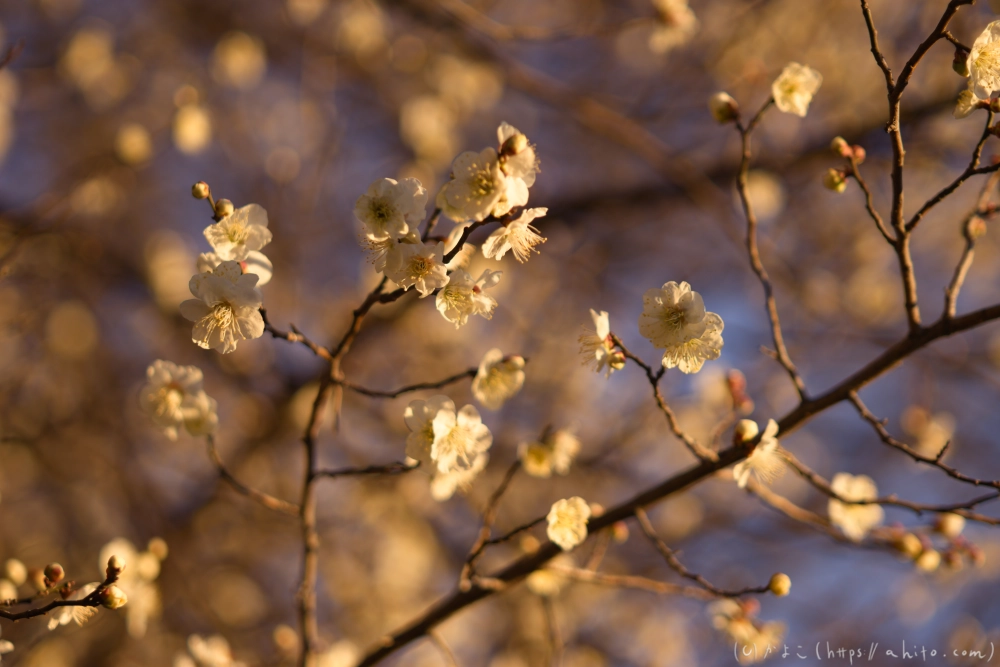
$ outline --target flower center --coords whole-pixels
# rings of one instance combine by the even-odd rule
[[[214,306],[211,316],[213,321],[213,328],[217,328],[228,329],[233,327],[235,320],[235,314],[232,306],[226,302],[222,302]]]
[[[433,261],[428,258],[421,256],[414,256],[409,263],[410,274],[416,277],[421,277],[427,275],[433,269]]]
[[[394,215],[394,209],[388,202],[383,199],[375,199],[371,201],[370,209],[370,213],[372,217],[380,226],[384,226]]]
[[[231,224],[227,229],[227,238],[234,244],[239,245],[245,243],[249,236],[249,231],[246,225],[237,223],[235,224]]]
[[[980,74],[996,75],[998,73],[996,70],[1000,69],[1000,41],[987,44],[983,47],[978,54],[974,62],[975,69],[980,70]]]
[[[157,401],[156,414],[159,416],[165,416],[175,413],[179,408],[183,400],[184,392],[180,385],[174,381],[157,390]]]
[[[684,310],[679,308],[664,306],[660,314],[660,319],[669,330],[675,332],[680,331],[687,323],[686,314]]]
[[[471,181],[471,188],[474,193],[480,196],[485,197],[492,195],[495,190],[495,183],[490,169],[483,169],[475,172]]]

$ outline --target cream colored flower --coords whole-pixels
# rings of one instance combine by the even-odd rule
[[[519,217],[505,225],[502,225],[491,234],[483,244],[483,253],[485,257],[500,260],[509,249],[520,263],[524,263],[530,256],[532,251],[539,253],[535,246],[546,241],[531,224],[536,218],[544,216],[547,212],[547,208],[531,208],[523,211]]]
[[[466,242],[450,261],[446,265],[449,272],[459,269],[467,269],[475,252],[476,246],[470,243]],[[465,230],[471,223],[456,225],[446,238],[444,250],[446,255],[454,250],[461,238]]]
[[[585,500],[580,497],[574,497],[567,499],[562,499],[553,504],[547,516],[548,527],[547,534],[550,540],[565,551],[570,551],[585,540],[587,535],[587,524],[591,514],[591,509]]]
[[[752,614],[742,605],[733,599],[725,598],[708,605],[707,611],[712,618],[713,626],[727,635],[731,641],[735,642],[738,662],[745,665],[763,661],[779,652],[786,626],[779,622],[762,622],[752,618]]]
[[[235,261],[240,262],[246,260],[249,252],[260,250],[272,240],[272,235],[268,227],[268,218],[266,210],[258,204],[251,204],[238,209],[218,222],[205,228],[204,235],[221,261]]]
[[[492,434],[482,421],[480,415],[474,406],[466,405],[457,412],[441,409],[433,419],[434,439],[430,453],[431,460],[436,464],[438,472],[445,473],[470,470],[474,468],[477,457],[488,450],[492,443]]]
[[[527,185],[521,178],[507,177],[501,168],[497,152],[492,148],[487,148],[479,153],[467,152],[460,154],[453,163],[451,180],[442,187],[436,198],[436,205],[450,218],[456,222],[463,222],[471,220],[480,221],[491,215],[502,216],[513,208],[527,203],[528,195]]]
[[[126,629],[131,637],[140,638],[145,635],[150,619],[157,618],[161,611],[161,598],[159,588],[155,582],[161,570],[161,556],[165,556],[165,546],[159,538],[150,541],[146,551],[141,552],[126,538],[118,538],[105,545],[100,552],[99,560],[102,570],[112,556],[116,556],[125,562],[125,567],[119,576],[117,584],[128,597],[128,604],[125,609],[126,619]]]
[[[47,627],[50,631],[73,622],[78,626],[82,626],[97,613],[98,607],[76,606],[58,608],[49,618]],[[70,595],[67,599],[76,601],[85,599],[98,588],[99,583],[93,582],[83,586]]]
[[[822,83],[822,77],[819,72],[807,66],[792,62],[787,65],[772,85],[772,94],[776,106],[780,111],[793,114],[802,117],[806,116],[810,102]]]
[[[262,301],[261,292],[255,287],[259,277],[251,273],[244,274],[237,261],[224,261],[211,272],[200,273],[191,278],[189,287],[195,298],[180,303],[180,312],[187,319],[195,322],[192,339],[200,347],[226,353],[234,351],[239,340],[247,340],[260,337],[264,330],[264,323],[259,311]]]
[[[371,242],[380,242],[390,239],[395,240],[406,235],[411,229],[415,229],[422,222],[425,212],[428,195],[426,190],[417,178],[405,178],[398,181],[388,178],[382,178],[371,184],[366,193],[357,200],[354,210],[354,215],[364,226],[365,237]]]
[[[9,653],[14,650],[14,646],[12,642],[5,640],[0,639],[0,657],[4,654]],[[1,657],[0,661],[2,661]]]
[[[518,455],[525,472],[532,476],[540,478],[550,478],[553,472],[562,475],[567,474],[572,463],[580,449],[580,442],[572,432],[563,428],[545,436],[541,442],[529,443],[523,443],[519,446]]]
[[[1000,21],[993,21],[984,30],[973,44],[967,60],[970,87],[977,98],[981,100],[987,100],[1000,90]]]
[[[174,660],[173,667],[246,667],[245,663],[234,660],[230,647],[226,639],[220,635],[215,635],[205,638],[198,635],[190,635],[187,644],[188,653],[177,655]]]
[[[490,320],[497,303],[494,298],[486,294],[485,290],[494,287],[500,280],[503,272],[485,270],[475,282],[464,269],[456,269],[451,275],[449,283],[436,296],[436,307],[445,319],[455,324],[456,329],[467,323],[468,317],[475,314]]]
[[[406,455],[420,462],[426,468],[432,467],[431,451],[434,441],[433,420],[440,411],[448,411],[454,414],[456,410],[454,402],[445,395],[436,395],[426,400],[415,400],[410,402],[404,412],[404,420],[407,427],[410,431],[406,441]]]
[[[194,366],[179,366],[169,361],[157,360],[147,368],[147,381],[140,391],[140,407],[165,433],[170,439],[176,440],[179,428],[184,427],[191,435],[198,436],[213,432],[217,424],[216,401],[207,396],[202,386],[203,376],[201,370]]]
[[[258,276],[257,288],[269,283],[273,275],[273,266],[270,260],[262,253],[258,251],[249,251],[245,259],[238,262],[243,274],[250,273]],[[213,271],[218,265],[224,261],[217,253],[201,253],[197,259],[196,269],[200,273]]]
[[[388,252],[384,269],[386,276],[405,289],[413,287],[419,292],[422,298],[431,295],[434,291],[443,287],[449,283],[447,269],[443,261],[443,243],[431,244],[417,243],[398,243]]]
[[[860,542],[871,529],[883,522],[884,514],[883,508],[876,504],[847,504],[832,498],[828,501],[828,512],[831,522],[842,530],[845,535],[854,542]],[[846,500],[872,500],[878,497],[877,488],[873,480],[865,475],[853,476],[847,473],[837,473],[833,478],[831,485],[832,490]]]
[[[479,454],[474,458],[470,467],[464,470],[455,470],[445,473],[435,470],[432,473],[430,489],[432,497],[438,501],[443,501],[452,497],[457,490],[463,491],[467,490],[476,477],[486,466],[489,460],[489,455],[485,452]]]
[[[720,355],[723,342],[721,333],[725,324],[717,314],[706,311],[701,296],[685,282],[678,283],[671,281],[658,288],[650,289],[643,295],[644,309],[639,318],[639,332],[652,342],[655,347],[665,349],[661,364],[667,368],[677,367],[684,373],[695,373],[701,369],[705,361],[717,359]]]
[[[516,354],[505,357],[499,348],[493,348],[484,355],[472,383],[472,392],[481,405],[491,410],[499,410],[504,403],[520,391],[524,383],[525,377],[524,369],[525,363],[524,359]]]
[[[516,128],[503,121],[497,131],[499,143],[499,159],[502,171],[509,177],[522,179],[526,187],[530,187],[534,184],[538,170],[538,162],[533,145],[529,143],[527,137]]]
[[[598,312],[591,308],[590,312],[594,325],[594,330],[585,329],[585,333],[579,337],[581,355],[584,357],[584,363],[592,366],[596,372],[600,372],[606,368],[606,378],[614,371],[623,368],[625,364],[625,356],[619,351],[615,350],[611,336],[608,313],[604,311]]]
[[[966,89],[960,93],[953,114],[956,119],[960,119],[968,117],[974,111],[979,107],[980,100],[976,98],[971,89]]]
[[[688,42],[698,30],[698,21],[694,13],[688,5],[688,0],[651,0],[658,14],[658,19],[656,28],[650,35],[648,44],[651,51],[659,54],[663,54]]]
[[[776,436],[779,426],[772,418],[768,424],[758,443],[750,454],[742,461],[734,466],[733,473],[734,478],[740,488],[745,488],[752,473],[761,484],[769,484],[784,472],[785,465]],[[744,441],[749,441],[756,437],[758,430],[756,423],[750,420],[741,420],[737,425],[737,433],[741,434]]]

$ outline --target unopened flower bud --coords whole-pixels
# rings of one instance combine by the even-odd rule
[[[923,549],[920,539],[912,533],[904,533],[894,544],[895,548],[901,553],[909,558],[914,559],[920,554]]]
[[[968,67],[968,60],[969,52],[963,48],[956,48],[954,54],[952,65],[954,71],[961,76],[968,77],[970,73]]]
[[[210,194],[210,189],[207,183],[203,181],[199,181],[192,186],[192,196],[196,199],[206,199]]]
[[[841,170],[830,168],[823,177],[823,184],[825,188],[837,193],[843,193],[847,187],[847,183],[845,173]]]
[[[621,370],[626,364],[626,357],[620,350],[614,350],[608,356],[608,363],[609,367],[615,370]]]
[[[51,563],[45,567],[44,572],[46,582],[49,587],[59,582],[64,578],[65,574],[63,567],[57,563]]]
[[[966,224],[966,235],[969,240],[975,241],[985,235],[987,231],[987,223],[982,217],[973,215]]]
[[[718,123],[723,124],[735,121],[739,115],[739,106],[735,99],[725,92],[718,92],[710,97],[708,103],[708,107],[712,116]]]
[[[215,212],[217,217],[221,219],[233,213],[234,209],[233,203],[227,199],[219,199],[215,205]]]
[[[790,577],[783,573],[776,573],[771,578],[768,585],[770,592],[779,597],[783,597],[788,595],[790,591],[791,583]]]
[[[951,538],[956,538],[962,533],[965,523],[964,517],[954,513],[946,513],[938,516],[935,526],[935,530],[946,537]]]
[[[734,444],[738,445],[749,442],[756,438],[759,432],[759,427],[753,420],[743,419],[738,422],[735,427],[733,436]]]
[[[838,156],[846,158],[850,157],[852,151],[850,146],[846,140],[843,137],[837,136],[832,141],[830,145],[831,150]]]
[[[915,561],[916,567],[926,572],[934,572],[940,566],[941,560],[941,556],[939,552],[933,549],[928,549],[923,551]]]
[[[590,503],[589,505],[591,513],[591,518],[597,518],[601,516],[606,512],[604,506],[598,503]]]
[[[101,590],[99,594],[99,599],[102,606],[112,610],[121,608],[127,604],[127,595],[120,589],[115,584]]]
[[[116,555],[112,555],[107,562],[106,575],[108,579],[117,578],[125,568],[126,566],[125,560]]]
[[[623,521],[617,521],[612,526],[612,537],[615,542],[620,544],[624,543],[628,540],[630,532],[627,524]]]
[[[28,572],[28,581],[32,587],[39,591],[43,591],[46,590],[47,586],[45,582],[45,574],[40,568],[31,568]]]
[[[856,145],[851,148],[853,155],[856,164],[860,165],[865,161],[866,157],[866,151],[861,145]]]
[[[505,140],[501,147],[500,156],[510,156],[517,155],[528,147],[528,139],[524,134],[517,132]]]
[[[531,535],[525,535],[520,541],[520,546],[523,552],[530,554],[537,552],[540,547],[540,543],[538,539]]]

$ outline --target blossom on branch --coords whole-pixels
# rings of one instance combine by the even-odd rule
[[[217,425],[216,401],[207,396],[202,386],[203,372],[195,366],[179,366],[169,361],[157,360],[146,369],[147,381],[140,391],[139,399],[141,408],[165,433],[172,440],[176,440],[179,429],[183,427],[193,436],[205,435],[214,431]]]
[[[233,658],[229,644],[223,636],[215,635],[205,638],[198,635],[192,635],[188,637],[187,646],[188,652],[176,655],[172,667],[246,667],[245,663],[237,661]]]
[[[223,354],[235,351],[238,341],[259,338],[264,333],[264,323],[259,311],[262,301],[262,295],[256,287],[258,276],[251,273],[244,274],[237,261],[223,261],[213,271],[200,273],[191,278],[189,287],[195,298],[180,303],[180,312],[185,318],[194,322],[192,339],[199,347],[216,350]]]
[[[265,209],[257,204],[251,204],[235,210],[216,223],[205,228],[204,235],[221,261],[244,261],[250,252],[260,250],[271,241],[272,235],[268,227],[268,217]]]
[[[842,530],[845,536],[855,542],[860,542],[871,529],[882,523],[884,516],[883,508],[876,504],[850,504],[831,498],[828,503],[828,512],[831,522]],[[877,488],[873,480],[865,475],[854,476],[848,473],[838,473],[832,478],[831,489],[845,500],[873,500],[878,497]]]
[[[504,403],[520,391],[523,386],[525,378],[524,368],[525,362],[521,356],[513,355],[505,357],[499,348],[493,348],[486,353],[480,363],[477,373],[472,382],[472,392],[476,399],[486,408],[492,410],[499,410]]]
[[[363,224],[366,239],[371,242],[378,242],[390,239],[395,240],[407,234],[410,229],[414,229],[422,222],[425,212],[428,194],[417,178],[404,178],[399,181],[389,178],[382,178],[371,184],[365,194],[360,197],[355,204],[354,213],[356,219]]]
[[[506,176],[501,168],[499,157],[495,149],[487,148],[479,153],[467,152],[460,154],[453,163],[451,180],[442,187],[436,198],[436,204],[448,217],[457,222],[463,222],[471,220],[481,221],[491,215],[500,217],[515,207],[526,205],[528,198],[528,187],[521,178]]]
[[[243,274],[251,273],[258,276],[258,288],[270,282],[273,275],[273,266],[270,260],[262,253],[258,251],[249,251],[245,259],[238,261]],[[198,258],[196,266],[199,273],[210,272],[225,260],[216,253],[201,253]]]
[[[525,472],[531,476],[541,478],[549,478],[554,472],[560,475],[566,475],[573,461],[579,452],[580,448],[580,441],[570,430],[560,429],[544,437],[541,442],[529,443],[522,443],[518,449],[518,456]]]
[[[560,500],[553,504],[547,516],[548,527],[547,536],[564,551],[570,551],[585,540],[587,535],[587,524],[591,514],[591,508],[584,499],[579,496]]]
[[[746,458],[734,466],[733,476],[740,488],[745,488],[752,473],[758,482],[768,485],[784,472],[785,464],[776,436],[779,427],[776,421],[771,419],[768,424],[758,443]],[[738,444],[748,443],[756,437],[759,431],[757,424],[751,420],[744,419],[739,421],[734,431]]]
[[[780,111],[793,114],[802,117],[806,116],[810,102],[822,83],[822,77],[819,72],[807,66],[792,62],[787,65],[772,85],[772,95],[776,106]]]
[[[497,132],[499,143],[499,160],[502,172],[509,177],[521,179],[526,187],[531,187],[534,183],[538,169],[538,161],[533,145],[529,143],[528,138],[516,128],[503,121],[498,128]]]
[[[970,87],[976,97],[981,100],[987,100],[1000,90],[1000,21],[993,21],[984,30],[972,45],[967,60],[967,68],[969,72],[969,81]]]
[[[688,0],[651,0],[658,14],[656,29],[650,34],[648,44],[651,51],[659,54],[663,54],[686,43],[694,36],[698,29],[698,20],[688,4]]]
[[[597,312],[591,308],[590,313],[595,326],[594,330],[585,329],[585,333],[579,337],[581,355],[584,357],[584,363],[592,366],[597,373],[607,368],[605,375],[607,377],[615,370],[619,370],[624,367],[626,360],[622,352],[615,350],[610,330],[608,311]]]
[[[146,551],[140,552],[131,541],[124,538],[118,538],[105,545],[100,552],[99,561],[100,565],[107,564],[114,555],[125,564],[118,577],[117,586],[127,595],[128,603],[125,609],[126,617],[126,629],[131,637],[140,638],[145,635],[150,619],[158,617],[161,611],[161,597],[159,589],[155,582],[161,570],[161,561],[167,556],[167,545],[161,538],[151,539]]]
[[[476,469],[478,457],[489,449],[492,443],[492,434],[482,422],[478,411],[469,404],[456,412],[454,401],[443,395],[436,395],[425,401],[419,400],[411,401],[404,413],[404,419],[411,432],[407,439],[406,455],[443,474],[454,472],[466,472]]]
[[[486,294],[485,290],[494,287],[500,280],[503,272],[484,270],[479,279],[474,281],[469,273],[462,269],[456,269],[452,274],[448,283],[436,296],[436,307],[445,319],[455,324],[456,329],[467,323],[468,317],[475,314],[490,320],[497,303],[494,298]]]
[[[724,323],[717,314],[706,311],[701,295],[691,290],[690,285],[685,282],[678,283],[671,281],[658,288],[648,290],[643,296],[644,308],[638,322],[640,333],[652,342],[655,347],[665,349],[661,364],[666,368],[677,367],[686,374],[699,372],[706,360],[714,360],[719,358],[723,344],[722,334]]]
[[[524,263],[530,256],[532,251],[538,253],[534,246],[544,243],[547,239],[539,234],[537,229],[530,224],[533,220],[546,214],[548,208],[532,208],[524,210],[518,218],[501,226],[492,233],[483,244],[483,253],[485,257],[500,260],[510,249],[519,263]]]
[[[449,283],[447,268],[443,261],[443,242],[432,245],[419,242],[413,243],[398,243],[387,251],[384,269],[385,275],[404,289],[415,288],[423,299]]]

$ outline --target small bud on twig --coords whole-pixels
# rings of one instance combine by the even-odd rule
[[[207,199],[210,195],[210,189],[207,183],[203,181],[199,181],[192,186],[192,196],[196,199]]]
[[[823,183],[824,187],[836,193],[842,193],[847,189],[846,174],[842,170],[831,168],[824,174]]]
[[[215,210],[216,216],[220,219],[232,214],[234,210],[234,205],[229,199],[219,199],[215,205]]]
[[[64,578],[65,572],[61,565],[57,563],[51,563],[45,567],[44,572],[47,588],[51,588],[55,584],[59,582]]]
[[[125,560],[116,555],[112,555],[107,562],[106,575],[109,580],[117,579],[126,566]]]
[[[99,594],[99,599],[102,606],[112,610],[121,608],[127,604],[127,595],[117,586],[112,585],[101,590]]]
[[[718,92],[710,97],[708,103],[708,107],[712,116],[718,123],[723,124],[737,120],[739,115],[739,106],[735,99],[725,92]]]
[[[768,585],[770,592],[779,597],[783,597],[789,594],[791,586],[791,581],[789,576],[783,573],[776,573],[771,578]]]

